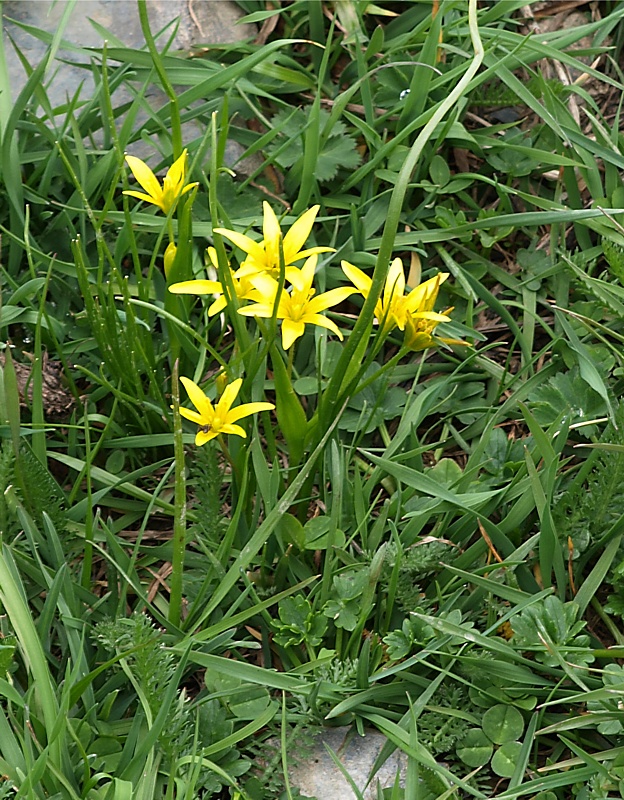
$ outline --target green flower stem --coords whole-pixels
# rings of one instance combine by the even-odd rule
[[[146,0],[138,0],[138,8],[141,28],[156,71],[170,103],[172,143],[174,160],[180,157],[183,151],[181,121],[177,97],[174,88],[169,79],[156,46],[149,24]]]
[[[91,579],[93,555],[93,543],[94,531],[92,485],[92,473],[91,469],[92,459],[92,453],[90,437],[90,427],[88,413],[88,404],[86,400],[83,407],[85,443],[85,470],[86,492],[85,537],[82,570],[81,584],[85,590],[89,590],[91,586]]]
[[[168,617],[168,621],[180,628],[181,621],[183,578],[186,538],[186,494],[185,465],[182,422],[182,418],[180,414],[179,363],[177,359],[173,366],[172,381],[173,423],[175,468],[174,525],[172,547],[173,551],[172,560],[172,571],[170,581],[170,599]]]
[[[357,375],[345,385],[345,376],[352,373],[349,366],[356,355],[362,338],[368,336],[372,325],[375,307],[381,295],[386,279],[404,200],[412,174],[425,146],[430,139],[435,129],[457,102],[477,72],[483,60],[484,52],[477,25],[477,0],[468,0],[468,21],[474,56],[465,73],[448,96],[439,105],[412,145],[399,174],[390,198],[389,206],[369,292],[352,333],[342,353],[333,376],[321,401],[321,419],[325,421],[332,419],[338,406],[342,404],[353,389],[358,377]],[[327,428],[325,423],[320,430]]]
[[[241,478],[240,471],[237,466],[222,435],[218,435],[217,440],[222,451],[226,459],[230,465],[232,469],[233,475],[236,481],[237,486],[241,487]]]
[[[371,384],[378,379],[385,373],[392,369],[409,351],[407,347],[401,347],[397,353],[387,362],[380,367],[374,374],[357,386],[356,393],[360,392],[367,388]]]
[[[271,361],[273,368],[275,395],[276,415],[280,431],[287,445],[290,467],[296,467],[304,456],[304,444],[307,431],[307,418],[300,400],[293,388],[291,377],[293,348],[290,349],[288,366],[285,366],[277,346],[272,346],[271,351]]]
[[[290,380],[292,377],[292,375],[294,360],[295,345],[294,342],[289,350],[288,355],[288,360],[286,368],[288,377]]]

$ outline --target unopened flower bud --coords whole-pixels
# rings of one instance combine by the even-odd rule
[[[228,383],[228,378],[225,372],[221,371],[216,377],[216,387],[218,396],[222,395]]]
[[[165,277],[168,278],[174,263],[177,252],[177,247],[174,242],[170,242],[165,251],[164,256],[164,265]]]

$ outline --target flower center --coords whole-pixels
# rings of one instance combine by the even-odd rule
[[[287,317],[294,321],[300,321],[302,317],[305,313],[308,302],[312,292],[304,292],[293,290],[292,295],[288,296],[287,305]]]
[[[266,257],[265,268],[268,273],[277,279],[279,278],[280,266],[279,251],[281,239],[281,233],[275,240],[271,241],[265,242],[265,255]]]

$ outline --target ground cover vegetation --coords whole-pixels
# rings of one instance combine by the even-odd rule
[[[150,31],[145,1],[137,3],[148,46],[130,50],[108,33],[104,50],[69,48],[94,84],[53,108],[46,91],[63,33],[31,32],[50,44],[46,60],[27,67],[29,82],[12,103],[4,53],[0,53],[1,202],[0,563],[0,797],[110,800],[172,798],[296,799],[286,769],[324,725],[352,725],[356,736],[376,727],[388,740],[376,767],[398,747],[408,760],[402,785],[376,790],[380,798],[611,798],[624,796],[624,684],[623,409],[624,261],[621,108],[622,2],[273,2],[240,0],[248,21],[258,24],[256,40],[173,53],[172,30]],[[146,99],[154,86],[165,92],[162,104]]]

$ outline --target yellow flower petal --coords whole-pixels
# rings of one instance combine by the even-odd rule
[[[249,277],[249,281],[258,292],[268,301],[273,302],[279,288],[279,283],[273,278],[266,273],[255,273]]]
[[[286,268],[285,275],[285,280],[298,288],[300,288],[302,284],[301,271],[299,268],[292,266]]]
[[[290,260],[297,261],[315,254],[330,252],[336,252],[335,248],[327,247],[317,247],[313,247],[299,252]]]
[[[238,378],[227,385],[220,398],[215,409],[215,414],[221,418],[226,418],[231,407],[239,392],[243,382],[242,378]]]
[[[220,282],[210,280],[199,279],[180,282],[173,284],[169,287],[169,292],[176,294],[187,294],[200,295],[222,293],[222,287]]]
[[[254,303],[238,309],[238,313],[244,316],[251,316],[265,318],[271,318],[273,315],[273,305],[270,305],[262,303]]]
[[[371,286],[371,278],[368,276],[361,270],[348,262],[343,260],[341,263],[342,268],[348,278],[366,298]]]
[[[149,166],[140,159],[132,155],[126,154],[125,159],[132,173],[137,181],[152,199],[151,202],[161,194],[161,188],[158,180]]]
[[[206,252],[209,260],[213,267],[216,269],[218,268],[218,259],[217,252],[215,247],[210,246],[206,248]]]
[[[177,194],[181,189],[183,185],[186,171],[187,151],[185,148],[181,155],[172,165],[164,178],[163,185],[165,193],[169,192]]]
[[[227,306],[226,296],[222,294],[212,303],[208,309],[208,316],[210,317],[214,316],[224,310]]]
[[[385,308],[389,308],[392,302],[395,297],[403,298],[405,286],[405,277],[402,263],[400,258],[396,258],[391,263],[386,280],[383,292],[383,304]]]
[[[337,335],[340,340],[343,340],[343,335],[342,333],[333,320],[319,314],[312,314],[304,316],[304,322],[316,325],[317,326],[323,327],[331,331]]]
[[[263,232],[265,253],[267,262],[273,264],[279,269],[279,249],[281,238],[281,231],[279,222],[272,208],[268,202],[263,201]]]
[[[315,254],[307,258],[299,273],[298,278],[300,285],[296,287],[299,291],[309,294],[312,288],[316,268],[318,259],[318,256]]]
[[[283,241],[283,247],[285,263],[290,263],[296,254],[298,261],[302,256],[298,253],[306,241],[310,234],[320,207],[321,206],[317,205],[312,207],[298,218],[286,234]]]
[[[237,425],[226,423],[221,427],[220,433],[237,435],[243,438],[247,438],[247,434],[243,428]]]
[[[415,312],[411,315],[412,319],[422,319],[432,321],[436,323],[445,322],[451,321],[451,318],[446,315],[435,312],[427,311],[422,311],[420,312]]]
[[[219,234],[230,240],[234,244],[242,250],[258,260],[263,260],[264,256],[264,251],[262,247],[248,236],[237,232],[222,228],[217,228],[213,231]]]
[[[216,432],[211,430],[207,431],[200,429],[197,433],[195,439],[195,446],[201,446],[209,441],[216,438],[219,434]]]
[[[307,307],[310,312],[315,314],[320,311],[325,310],[341,303],[356,291],[349,287],[340,287],[333,289],[314,297],[308,302]]]
[[[137,191],[131,190],[126,190],[122,192],[122,194],[136,198],[145,202],[151,203],[156,205],[162,209],[162,204],[160,199],[156,199],[150,195],[145,194]]]
[[[228,422],[235,422],[242,418],[259,412],[272,410],[275,408],[274,404],[267,402],[250,402],[252,403],[243,404],[232,409],[228,414]]]
[[[294,321],[285,317],[282,322],[282,345],[284,350],[288,350],[292,345],[296,339],[303,335],[305,328],[303,321]]]
[[[198,411],[203,417],[211,419],[214,414],[214,409],[211,402],[197,384],[185,377],[181,377],[180,379],[191,401]]]
[[[198,412],[181,407],[179,408],[181,416],[199,425],[203,425],[203,418]]]

